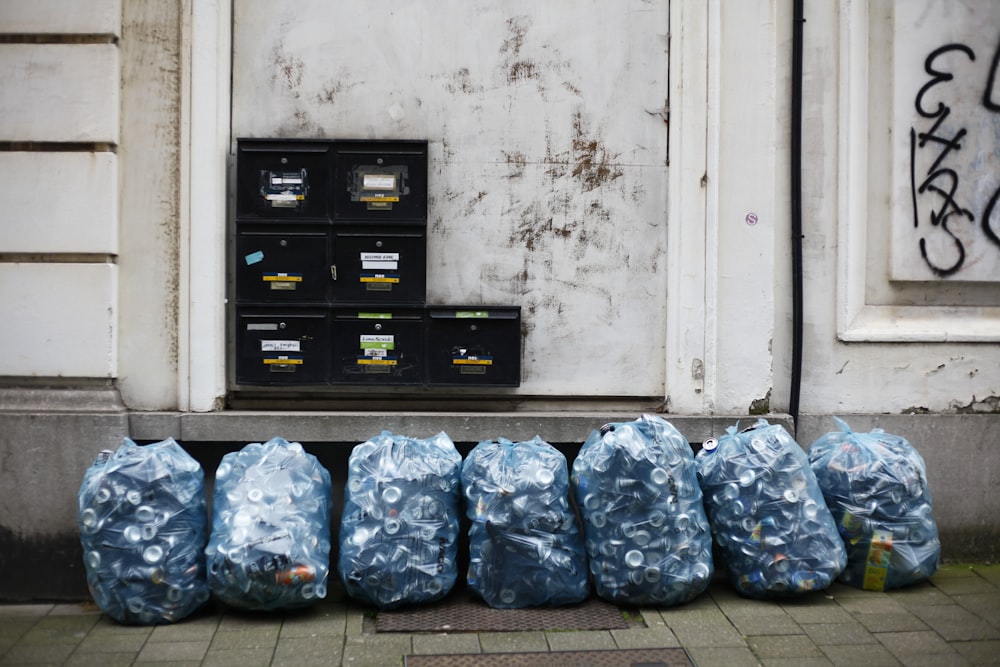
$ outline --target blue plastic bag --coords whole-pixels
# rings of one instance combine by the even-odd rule
[[[573,463],[572,478],[576,499],[582,515],[588,557],[597,595],[612,602],[639,605],[674,605],[689,601],[706,589],[714,572],[712,557],[712,538],[696,475],[693,453],[688,442],[670,423],[655,415],[645,415],[635,422],[609,424],[590,434]]]
[[[846,552],[805,453],[783,427],[760,418],[755,425],[738,433],[733,426],[717,441],[707,440],[695,458],[698,475],[715,540],[724,555],[731,582],[740,594],[755,598],[786,597],[827,588],[845,568]]]
[[[589,596],[589,579],[582,535],[570,502],[570,482],[565,456],[537,435],[533,440],[517,443],[506,440],[480,442],[469,454],[462,466],[461,479],[469,519],[470,559],[468,582],[470,588],[490,606],[496,608],[522,608],[534,606],[557,606],[581,602]]]
[[[828,433],[814,442],[809,451],[809,461],[847,549],[847,567],[839,578],[842,582],[867,590],[888,590],[921,581],[934,573],[939,566],[941,549],[923,459],[908,441],[878,429],[865,433],[854,433],[842,419],[834,418],[841,431]]]
[[[209,598],[203,550],[207,535],[207,518],[203,469],[172,438],[142,447],[126,438],[116,452],[103,451],[86,471],[78,496],[78,521],[88,586],[97,605],[106,614],[121,623],[146,625],[175,622],[193,613]]]
[[[353,448],[349,459],[347,486],[340,530],[338,570],[347,592],[352,597],[385,609],[440,599],[451,591],[457,578],[457,541],[459,530],[460,474],[462,458],[445,432],[424,441],[386,432]]]
[[[213,497],[212,531],[206,551],[209,584],[213,594],[229,606],[248,610],[269,610],[309,605],[326,596],[330,553],[330,514],[332,502],[332,487],[329,472],[298,443],[290,443],[280,437],[264,443],[250,443],[239,451],[227,453],[217,467]]]

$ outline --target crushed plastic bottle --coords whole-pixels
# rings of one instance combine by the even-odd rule
[[[752,598],[781,598],[827,588],[844,569],[846,562],[844,546],[804,451],[781,426],[759,418],[755,425],[739,433],[732,427],[717,441],[707,440],[695,458],[699,483],[703,491],[714,538],[725,558],[730,580],[739,593]]]
[[[349,457],[344,509],[340,530],[338,570],[347,592],[351,597],[385,609],[440,599],[450,592],[457,579],[457,543],[460,515],[460,474],[462,458],[450,438],[443,432],[429,439],[417,439],[385,432],[356,446]]]
[[[688,602],[706,589],[714,573],[711,533],[696,475],[693,453],[687,440],[670,423],[655,415],[644,415],[634,422],[609,424],[590,434],[573,463],[572,482],[582,517],[588,557],[597,595],[614,603],[669,606]]]
[[[902,587],[922,580],[933,574],[939,567],[941,550],[923,458],[906,439],[877,429],[867,433],[854,433],[843,419],[834,418],[841,431],[826,433],[809,448],[809,461],[845,544],[848,564],[840,577],[841,581],[858,588],[879,591]]]
[[[536,606],[557,606],[581,602],[589,596],[589,578],[582,534],[570,502],[570,482],[565,455],[537,436],[533,440],[517,443],[504,439],[480,442],[469,454],[462,466],[461,479],[469,519],[470,561],[467,581],[472,590],[493,608],[522,608]]]
[[[228,606],[247,610],[268,610],[307,606],[326,596],[330,553],[330,514],[332,503],[332,486],[329,472],[298,443],[290,443],[279,437],[264,443],[250,443],[239,451],[226,453],[217,468],[213,495],[211,536],[206,550],[209,583],[212,593]]]
[[[103,451],[86,471],[78,496],[78,521],[88,586],[98,608],[120,623],[148,625],[176,622],[190,615],[209,599],[203,550],[208,535],[203,469],[172,438],[142,447],[126,438],[117,451]]]

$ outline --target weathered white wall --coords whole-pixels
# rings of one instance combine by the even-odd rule
[[[615,3],[565,1],[541,4],[528,1],[412,3],[363,12],[355,5],[305,0],[290,14],[263,0],[235,4],[233,107],[233,135],[261,137],[424,138],[430,141],[430,186],[428,244],[428,303],[522,305],[525,330],[522,394],[663,396],[665,334],[666,128],[668,2]]]
[[[891,232],[894,225],[912,225],[912,221],[892,214],[909,207],[909,193],[893,188],[893,168],[902,152],[908,157],[910,124],[927,121],[893,106],[897,102],[912,105],[913,97],[895,101],[889,92],[894,72],[904,72],[906,80],[925,80],[924,54],[919,48],[904,61],[893,60],[908,32],[893,33],[895,3],[880,0],[846,5],[810,4],[806,30],[804,178],[805,354],[803,369],[802,411],[817,414],[979,411],[996,412],[1000,403],[1000,293],[993,285],[927,276],[922,282],[902,283],[891,281]],[[1000,183],[1000,138],[998,134],[991,145],[974,145],[983,155],[982,179]],[[996,10],[991,0],[968,3],[938,3],[956,16],[973,8]],[[939,36],[944,44],[963,37],[945,31]],[[897,113],[910,120],[902,127]]]
[[[118,252],[117,159],[113,151],[119,136],[119,53],[113,39],[120,33],[119,1],[87,2],[86,12],[67,12],[64,2],[5,3],[0,11],[0,29],[13,36],[9,43],[0,44],[0,81],[5,92],[0,98],[0,184],[6,207],[0,234],[0,309],[8,315],[0,332],[4,354],[0,362],[0,375],[52,378],[113,378],[117,376],[117,315],[118,275],[114,260]],[[32,152],[37,144],[50,147],[44,152]],[[46,37],[34,40],[30,33],[43,33]]]

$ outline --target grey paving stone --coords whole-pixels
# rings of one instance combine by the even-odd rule
[[[698,647],[688,649],[689,655],[698,667],[757,667],[761,664],[749,648],[729,647]]]
[[[202,667],[269,667],[273,656],[273,648],[248,648],[244,649],[208,650],[202,662]]]
[[[747,598],[740,595],[730,588],[714,589],[710,591],[710,595],[720,609],[727,614],[731,611],[750,611],[761,615],[782,614],[782,608],[773,601]]]
[[[747,640],[750,647],[759,658],[803,658],[824,657],[821,649],[806,635],[789,635],[779,636],[773,635],[748,637]]]
[[[278,640],[280,626],[276,621],[272,626],[226,631],[217,631],[211,641],[210,651],[238,649],[267,649],[272,651]]]
[[[1000,587],[1000,564],[993,564],[989,565],[981,564],[972,565],[972,570],[979,576],[990,582],[995,586]]]
[[[216,631],[219,619],[214,618],[210,620],[202,620],[194,622],[184,622],[168,625],[155,626],[149,636],[149,643],[210,641]]]
[[[782,601],[781,606],[786,614],[799,624],[826,623],[845,623],[853,620],[850,614],[833,599],[825,597],[814,598],[807,600]]]
[[[76,644],[38,644],[28,645],[16,644],[8,650],[0,661],[0,665],[8,665],[19,666],[31,664],[62,664],[72,653]]]
[[[159,642],[147,642],[139,654],[137,660],[142,661],[199,661],[203,659],[208,650],[210,642],[207,640],[201,641]]]
[[[932,580],[935,587],[949,596],[980,593],[992,590],[998,590],[996,586],[988,580],[970,571],[970,576],[944,578],[940,579],[934,578]]]
[[[201,667],[201,660],[179,660],[157,661],[143,661],[137,660],[134,664],[133,662],[134,667],[146,666],[155,667]]]
[[[63,667],[128,667],[132,665],[136,655],[135,651],[125,653],[75,653],[65,662]]]
[[[674,633],[667,626],[654,629],[642,628],[616,629],[609,632],[615,644],[611,647],[616,647],[622,649],[661,648],[679,647],[681,645]]]
[[[821,646],[821,649],[834,665],[838,667],[857,667],[861,665],[868,667],[895,667],[902,664],[882,646],[878,643],[857,646],[845,645],[835,645]]]
[[[272,627],[276,625],[280,626],[280,617],[273,613],[264,612],[246,613],[238,612],[240,613],[226,613],[220,617],[217,627],[217,631],[221,632]]]
[[[377,634],[350,635],[346,639],[343,652],[342,663],[354,667],[388,667],[397,665],[402,666],[404,656],[412,653],[412,643],[410,635],[389,634]]]
[[[956,652],[948,654],[941,654],[915,655],[907,656],[901,660],[906,667],[969,667],[969,662]]]
[[[483,653],[503,653],[538,651],[548,651],[548,643],[544,632],[490,632],[478,634]]]
[[[343,636],[346,630],[347,614],[345,606],[341,604],[324,604],[299,613],[286,615],[282,621],[280,634],[281,638],[292,637],[316,637]]]
[[[871,599],[872,596],[879,594],[870,591],[866,591],[839,582],[835,582],[823,592],[836,600],[843,600],[853,598],[864,598]]]
[[[41,617],[46,615],[51,611],[54,606],[53,604],[12,604],[8,605],[4,605],[0,619],[9,616],[18,616]]]
[[[339,665],[344,652],[344,637],[310,637],[306,639],[299,637],[293,637],[289,639],[278,639],[278,647],[274,649],[274,658],[271,662],[271,667],[329,667],[329,665]]]
[[[958,605],[938,605],[911,608],[912,612],[947,641],[967,641],[1000,639],[1000,629],[987,623],[977,615]]]
[[[832,662],[824,656],[816,657],[804,657],[788,658],[778,657],[761,659],[761,664],[765,667],[832,667]]]
[[[985,593],[966,595],[959,595],[949,598],[971,613],[975,614],[994,627],[1000,628],[1000,593],[992,592],[990,593]]]
[[[890,593],[865,591],[864,595],[844,598],[835,598],[838,604],[851,614],[862,612],[869,613],[881,613],[888,614],[905,613],[906,608],[894,599]]]
[[[478,635],[471,633],[456,633],[454,634],[434,634],[426,635],[420,634],[412,636],[413,653],[427,655],[481,653]],[[577,633],[552,633],[556,634],[579,634]]]
[[[613,649],[617,646],[611,633],[607,631],[580,631],[578,632],[546,632],[546,637],[551,651],[583,650],[602,650]],[[670,632],[664,629],[665,632]]]
[[[929,583],[924,583],[891,591],[890,595],[893,600],[905,607],[947,604],[951,604],[952,601],[948,594],[939,588]]]
[[[95,615],[87,616],[48,616],[40,619],[19,638],[18,644],[25,645],[72,644],[78,644],[94,626],[100,618]]]
[[[12,642],[18,639],[26,633],[39,619],[35,617],[23,616],[0,616],[0,641],[8,641]]]
[[[95,605],[87,603],[58,603],[52,605],[48,615],[101,615],[102,613]]]
[[[147,640],[148,635],[142,634],[123,634],[101,633],[92,631],[81,641],[76,650],[76,654],[95,654],[130,652],[136,654],[142,649]]]
[[[327,667],[341,664],[344,647],[344,637],[336,637],[318,636],[320,637],[302,638],[297,637],[284,639],[280,639],[275,649],[271,667]]]
[[[880,611],[871,613],[866,612],[853,614],[854,618],[863,625],[871,632],[898,632],[927,630],[928,626],[918,617],[908,611],[888,612],[890,613]],[[944,608],[942,606],[928,608]]]
[[[875,635],[878,641],[897,657],[902,658],[908,656],[931,654],[950,654],[955,652],[935,631],[917,631],[915,632],[895,632],[879,633]]]
[[[819,646],[847,644],[851,645],[872,644],[878,643],[874,635],[867,630],[864,626],[852,619],[847,623],[839,623],[805,624],[801,626],[806,635],[810,637]]]
[[[963,658],[973,665],[993,665],[997,664],[1000,653],[1000,640],[986,640],[982,641],[951,642],[949,645],[953,647]]]
[[[794,635],[803,633],[801,627],[780,607],[775,605],[769,613],[761,613],[753,609],[724,610],[727,616],[739,632],[744,636],[757,635]]]
[[[677,638],[683,647],[740,647],[746,645],[742,636],[723,613],[717,608],[700,610],[696,612],[676,611],[668,610],[661,612],[662,617]]]

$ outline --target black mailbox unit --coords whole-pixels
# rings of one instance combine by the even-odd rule
[[[428,385],[519,386],[521,365],[521,330],[520,307],[484,306],[429,306],[427,310],[427,361]]]
[[[397,308],[390,310],[368,311],[352,308],[336,310],[333,321],[333,335],[334,357],[332,374],[334,383],[361,384],[421,385],[426,382],[424,362],[424,319],[422,309]]]

